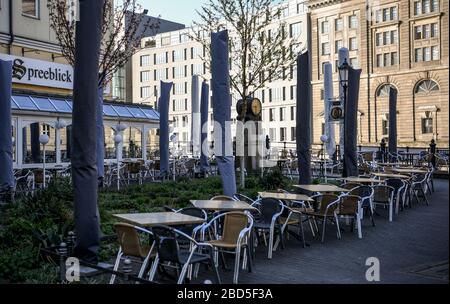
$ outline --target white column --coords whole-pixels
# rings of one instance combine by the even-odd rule
[[[346,58],[348,64],[350,64],[349,61],[349,51],[347,48],[343,47],[344,48],[339,49],[338,59],[339,63],[340,67]],[[344,154],[344,140],[345,136],[344,131],[344,122],[342,121],[339,125],[340,130],[340,134],[339,138],[340,138],[339,142],[340,146],[340,154],[342,158]],[[339,96],[341,100],[344,98],[344,93],[343,88],[341,84],[339,84]],[[344,110],[344,114],[345,116],[345,112]]]
[[[60,132],[61,134],[61,129],[57,128],[55,124],[55,137],[56,155],[56,164],[60,164],[61,162],[61,144],[60,139],[61,137]]]
[[[147,135],[148,131],[144,124],[141,129],[142,139],[142,157],[145,162],[147,159]]]

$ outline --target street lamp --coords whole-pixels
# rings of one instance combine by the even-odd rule
[[[46,186],[46,151],[45,147],[46,145],[49,141],[49,137],[47,134],[43,134],[39,136],[39,141],[43,146],[43,188],[47,187]]]
[[[344,121],[345,119],[345,106],[347,101],[348,85],[348,75],[350,66],[348,63],[347,58],[344,58],[343,62],[342,63],[338,68],[339,74],[339,84],[342,88],[343,96],[341,97],[342,99],[342,108],[344,112]],[[344,133],[343,131],[344,137],[343,139],[345,144],[345,120],[344,122],[343,127]],[[344,154],[340,157],[343,159],[344,167],[344,173],[345,171],[345,159]]]
[[[114,136],[114,140],[116,147],[116,152],[117,170],[117,190],[120,190],[120,168],[119,155],[119,151],[120,143],[121,143],[123,139],[121,134],[117,134]]]

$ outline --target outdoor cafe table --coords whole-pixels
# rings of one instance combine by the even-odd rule
[[[261,198],[272,198],[281,200],[294,201],[304,201],[313,202],[314,200],[308,196],[306,195],[300,194],[282,193],[264,192],[260,192],[257,194],[259,194]]]
[[[207,211],[256,211],[257,209],[251,206],[247,203],[242,201],[208,200],[190,200],[190,203],[195,207]]]
[[[364,177],[345,177],[347,178],[343,178],[339,179],[342,180],[353,183],[368,184],[376,183],[380,183],[383,182],[377,179]]]
[[[408,179],[411,177],[404,175],[399,174],[385,173],[373,173],[371,174],[377,177],[384,178],[393,178],[404,179]]]
[[[114,214],[113,216],[128,223],[138,226],[143,227],[149,227],[157,225],[177,226],[181,225],[202,224],[204,221],[204,219],[183,214],[179,213],[171,212],[157,212],[153,213],[144,213],[122,214]]]
[[[311,192],[327,193],[330,192],[348,192],[351,190],[346,189],[333,185],[314,185],[310,184],[312,185],[294,185],[294,187]]]
[[[424,169],[414,168],[394,168],[393,171],[400,174],[404,173],[408,174],[409,173],[424,174],[428,173],[428,170]]]

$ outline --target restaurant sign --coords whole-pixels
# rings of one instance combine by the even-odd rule
[[[28,58],[3,54],[0,54],[0,60],[13,61],[13,69],[12,82],[17,83],[34,85],[66,89],[73,89],[73,68],[69,65],[62,64]]]

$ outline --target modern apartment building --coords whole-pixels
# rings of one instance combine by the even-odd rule
[[[449,100],[449,1],[443,0],[341,0],[337,1],[309,0],[309,7],[311,14],[312,34],[312,68],[314,111],[314,141],[318,142],[322,133],[323,115],[323,66],[325,62],[333,63],[335,84],[334,93],[338,92],[338,75],[337,71],[338,49],[343,46],[348,47],[350,54],[350,63],[356,68],[362,68],[359,104],[359,143],[375,145],[388,136],[389,89],[393,85],[398,91],[398,139],[401,146],[415,146],[426,147],[434,138],[440,147],[448,146],[449,136],[448,112]]]
[[[193,75],[199,75],[201,79],[210,80],[210,74],[202,59],[205,51],[200,43],[190,39],[190,34],[196,29],[190,28],[158,34],[154,37],[145,38],[142,42],[142,50],[135,55],[132,60],[132,68],[133,102],[147,104],[155,106],[159,95],[160,81],[172,81],[174,85],[171,97],[171,102],[169,116],[173,126],[173,132],[177,134],[180,147],[188,151],[191,138],[191,84]],[[283,147],[283,142],[295,143],[295,91],[295,77],[296,69],[292,68],[284,79],[268,83],[264,89],[254,93],[263,103],[263,125],[264,133],[268,135],[273,143]],[[291,37],[295,37],[299,49],[306,46],[306,24],[307,0],[292,0],[283,2],[282,20],[286,25],[286,30]],[[232,92],[233,97],[232,106],[232,116],[234,123],[237,116],[235,107],[238,97]],[[212,109],[210,109],[210,121],[208,133],[208,139],[212,141]]]

